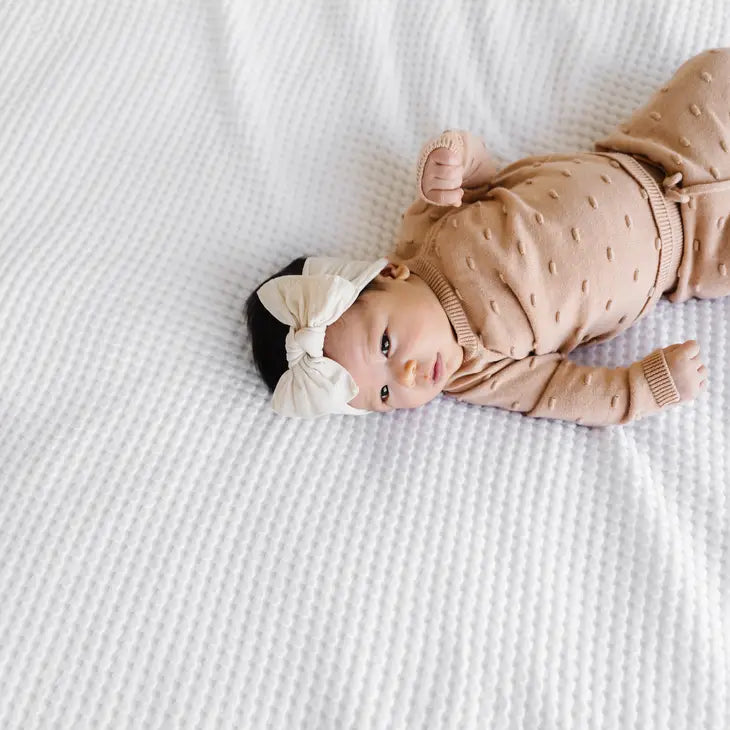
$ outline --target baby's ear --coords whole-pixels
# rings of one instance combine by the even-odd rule
[[[409,278],[411,272],[405,264],[390,262],[381,271],[381,275],[384,276],[389,277],[395,280],[404,280]]]

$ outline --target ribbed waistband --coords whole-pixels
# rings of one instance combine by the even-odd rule
[[[665,175],[661,169],[637,159],[633,156],[618,152],[597,152],[595,154],[611,157],[621,164],[647,191],[649,203],[659,231],[661,244],[659,266],[654,292],[650,300],[658,300],[662,295],[675,281],[677,270],[683,254],[683,231],[679,203],[669,200],[664,194],[662,186]]]

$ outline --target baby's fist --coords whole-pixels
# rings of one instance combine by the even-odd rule
[[[690,340],[680,344],[676,344],[663,348],[665,357],[682,402],[694,399],[700,392],[706,388],[707,380],[707,368],[701,361],[699,357],[700,349],[696,340]]]
[[[424,167],[421,185],[424,195],[431,201],[440,205],[447,205],[460,206],[464,191],[461,186],[463,181],[464,167],[460,154],[445,147],[438,147],[428,155]]]

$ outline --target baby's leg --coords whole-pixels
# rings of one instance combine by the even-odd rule
[[[715,194],[698,196],[692,200],[693,208],[689,210],[688,205],[682,205],[683,212],[684,244],[684,254],[679,266],[675,283],[667,291],[666,298],[673,303],[686,301],[689,297],[706,298],[730,296],[730,199],[730,191],[722,191]]]
[[[595,148],[600,151],[614,150],[642,156],[663,168],[669,177],[678,171],[682,173],[681,187],[717,181],[730,178],[730,47],[705,51],[684,62],[669,80],[654,93],[646,104],[634,112],[627,122],[620,125],[611,134],[595,143]]]
[[[662,168],[668,177],[681,173],[681,179],[675,183],[677,191],[702,184],[703,190],[694,193],[688,189],[689,200],[680,204],[684,249],[674,284],[667,291],[669,301],[680,302],[693,296],[707,298],[730,295],[730,148],[730,47],[705,51],[684,62],[667,83],[654,93],[647,104],[634,112],[629,120],[594,145],[597,151],[617,150],[645,159]]]

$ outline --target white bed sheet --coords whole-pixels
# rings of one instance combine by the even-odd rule
[[[730,300],[666,302],[617,340],[573,353],[581,363],[626,365],[656,348],[695,337],[702,346],[711,386],[698,400],[624,427],[597,430],[439,399],[414,412],[301,422],[276,417],[253,367],[240,309],[255,285],[299,255],[379,256],[389,252],[400,214],[414,197],[414,168],[420,144],[448,126],[481,133],[502,165],[528,154],[588,149],[696,52],[730,42],[730,6],[724,2],[454,2],[295,2],[187,0],[7,0],[0,4],[0,728],[242,728],[246,730],[377,728],[662,728],[723,730],[729,726]]]

